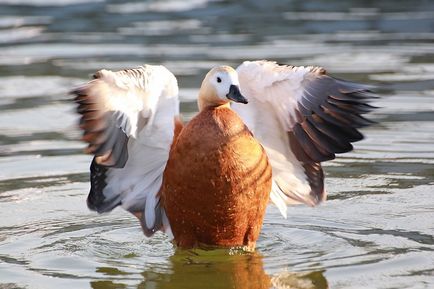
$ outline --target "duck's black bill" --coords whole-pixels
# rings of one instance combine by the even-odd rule
[[[234,85],[231,85],[230,88],[229,93],[225,96],[229,99],[235,102],[247,104],[248,102],[248,101],[241,93],[238,86]]]

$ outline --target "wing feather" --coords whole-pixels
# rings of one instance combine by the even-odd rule
[[[331,77],[326,74],[325,70],[319,67],[298,67],[281,65],[268,61],[246,61],[237,68],[241,92],[250,100],[248,105],[233,104],[233,109],[237,111],[266,150],[273,168],[273,178],[274,182],[271,198],[285,216],[286,208],[281,204],[300,203],[315,205],[325,199],[326,195],[324,187],[324,174],[321,167],[321,162],[334,159],[336,153],[342,153],[350,151],[353,147],[351,143],[362,139],[363,135],[357,130],[373,123],[361,115],[371,111],[375,108],[367,103],[374,97],[367,86]]]
[[[146,65],[135,69],[130,69],[114,72],[107,70],[98,71],[94,76],[93,80],[73,90],[74,100],[77,104],[77,111],[81,116],[79,125],[83,132],[83,141],[89,143],[86,152],[94,155],[90,170],[90,179],[91,187],[87,202],[89,208],[100,213],[107,212],[120,205],[140,218],[141,224],[146,235],[151,235],[157,230],[163,228],[163,220],[166,220],[165,229],[170,230],[164,211],[160,206],[158,193],[162,182],[162,176],[167,160],[174,133],[174,121],[179,112],[178,88],[176,79],[171,72],[162,66]]]

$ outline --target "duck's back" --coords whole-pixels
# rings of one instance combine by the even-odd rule
[[[163,177],[162,196],[166,212],[177,244],[181,247],[194,247],[201,244],[229,247],[236,246],[247,246],[254,248],[262,223],[271,188],[271,168],[264,150],[235,112],[226,107],[204,109],[183,129],[173,145]]]

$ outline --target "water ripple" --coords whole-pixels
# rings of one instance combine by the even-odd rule
[[[290,288],[430,288],[434,282],[434,232],[433,221],[434,151],[434,48],[433,44],[434,6],[430,1],[399,2],[386,0],[371,5],[365,1],[256,1],[171,0],[167,1],[7,0],[0,4],[0,288]],[[104,68],[116,70],[148,63],[163,64],[176,74],[181,88],[181,110],[186,121],[197,113],[196,99],[202,75],[212,67],[223,63],[235,66],[243,60],[264,58],[295,65],[317,65],[325,67],[333,76],[373,84],[382,97],[372,103],[380,108],[370,115],[378,124],[363,130],[366,139],[355,144],[355,150],[324,164],[328,201],[317,208],[297,206],[288,208],[288,219],[282,218],[275,207],[269,206],[258,243],[258,252],[253,254],[231,251],[176,250],[166,235],[159,233],[153,238],[145,238],[135,217],[119,209],[107,214],[99,215],[87,209],[85,200],[89,189],[88,170],[91,157],[83,154],[74,107],[66,91],[88,79],[94,71]]]

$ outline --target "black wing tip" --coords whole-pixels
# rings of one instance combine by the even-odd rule
[[[98,159],[98,166],[109,168],[123,168],[128,160],[128,146],[129,138],[126,132],[130,127],[129,121],[124,113],[113,111],[108,111],[98,120],[104,124],[100,129],[98,125],[85,128],[86,120],[82,117],[80,120],[80,124],[84,131],[84,136],[91,135],[87,141],[89,144],[87,151],[87,153],[93,154],[101,159]]]
[[[382,98],[379,95],[372,91],[368,90],[360,90],[362,91],[346,92],[341,92],[347,95],[351,96],[357,99],[361,99],[361,103],[362,102],[366,104],[370,101]]]
[[[326,200],[326,192],[325,188],[324,183],[325,176],[320,162],[316,163],[301,163],[305,171],[311,191],[309,195],[312,206],[315,206]]]
[[[74,88],[70,90],[66,93],[69,95],[73,95],[77,96],[81,93],[80,92],[79,88]]]
[[[289,133],[290,143],[291,148],[299,161],[311,163],[327,161],[336,158],[335,154],[348,152],[353,149],[351,143],[365,139],[359,129],[378,123],[376,121],[369,119],[363,116],[378,108],[369,104],[370,100],[379,97],[370,91],[371,86],[356,83],[327,77],[320,81],[326,81],[322,88],[320,83],[317,83],[309,89],[305,88],[306,96],[299,101],[298,110],[301,117],[291,129]]]
[[[90,182],[91,186],[90,191],[87,198],[87,205],[90,210],[95,211],[99,213],[103,213],[108,212],[112,210],[117,206],[121,204],[119,197],[109,200],[105,196],[103,192],[105,187],[107,186],[106,179],[106,173],[108,169],[107,167],[97,164],[94,156],[90,168]]]
[[[360,98],[366,102],[371,100],[380,99],[381,97],[376,93],[380,88],[379,86],[371,84],[364,84],[350,81],[337,78],[333,78],[337,84],[337,88],[339,92],[350,96],[354,96],[356,99]]]
[[[86,96],[87,94],[86,92],[87,84],[86,84],[73,88],[70,90],[68,92],[69,95],[74,95],[78,97],[82,96]]]
[[[95,200],[90,196],[94,194],[94,192],[90,191],[89,195],[86,201],[87,205],[87,207],[91,210],[96,212],[99,214],[107,213],[111,211],[116,207],[122,204],[120,201],[106,202],[105,201],[101,202],[95,202]]]

